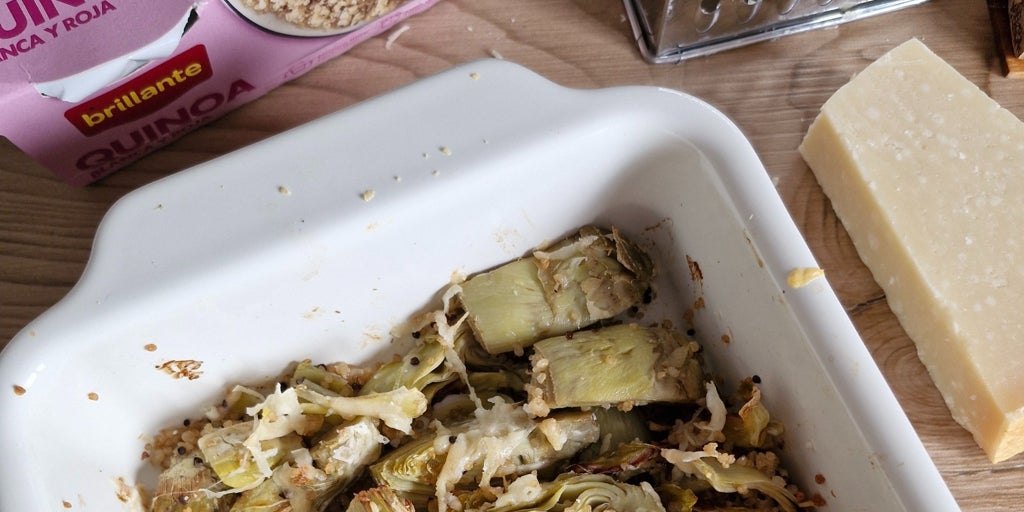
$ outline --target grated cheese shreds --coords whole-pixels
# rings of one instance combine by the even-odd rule
[[[662,503],[655,486],[702,482],[691,497],[738,509],[785,512],[813,506],[817,499],[798,501],[774,450],[782,445],[782,425],[770,417],[753,378],[744,379],[737,390],[725,395],[699,365],[700,345],[663,321],[659,327],[641,327],[633,317],[609,317],[608,324],[593,324],[520,347],[519,351],[490,352],[477,336],[464,295],[469,279],[455,272],[435,308],[414,315],[391,331],[397,341],[408,336],[418,341],[411,351],[396,353],[392,361],[363,366],[298,362],[270,386],[232,388],[221,403],[208,411],[201,426],[178,426],[168,441],[178,442],[174,464],[162,474],[152,511],[175,511],[155,505],[220,508],[285,507],[294,512],[313,512],[339,506],[335,496],[358,496],[374,485],[392,490],[416,510],[483,512],[487,510],[666,510],[680,503]],[[581,265],[615,263],[604,257],[587,264],[561,245],[529,252],[547,269],[546,277],[561,291]],[[570,396],[549,401],[544,394],[557,385]],[[588,248],[599,238],[583,235],[576,246]],[[636,255],[626,251],[625,260],[636,264]],[[182,453],[182,443],[196,441],[193,447]],[[551,258],[564,258],[552,271]]]
[[[276,449],[263,450],[262,445],[263,441],[275,439],[302,428],[293,423],[304,420],[299,403],[294,389],[289,389],[282,393],[279,384],[273,393],[268,396],[264,402],[247,410],[248,414],[254,416],[258,413],[263,414],[253,425],[253,431],[242,444],[249,451],[260,472],[264,478],[268,478],[273,474],[269,458],[277,454]]]
[[[498,474],[499,468],[512,460],[514,448],[523,444],[537,426],[518,404],[507,403],[496,397],[491,400],[492,407],[488,409],[479,406],[474,413],[479,423],[478,428],[459,434],[454,442],[448,448],[442,468],[438,475],[436,486],[436,494],[438,501],[438,512],[446,512],[452,491],[463,475],[479,461],[483,459],[483,468],[479,481],[480,488],[490,488],[490,480]]]
[[[448,324],[447,314],[456,295],[460,289],[459,285],[451,285],[443,296],[444,304],[443,309],[435,313],[434,317],[437,330],[445,350],[445,357],[446,361],[468,387],[470,398],[478,409],[483,409],[483,405],[470,382],[467,368],[455,350],[455,340],[459,329],[469,316],[463,313],[453,324]]]
[[[504,509],[518,503],[527,503],[534,502],[543,492],[543,488],[535,472],[519,477],[507,486],[504,493],[498,497],[495,503],[495,508]]]

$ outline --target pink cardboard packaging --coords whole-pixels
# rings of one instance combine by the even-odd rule
[[[8,0],[0,4],[0,134],[69,184],[81,186],[99,179],[205,123],[256,98],[433,5],[439,0],[406,0],[393,11],[342,34],[316,33],[296,27],[289,31],[288,24],[270,15],[257,16],[232,0]]]

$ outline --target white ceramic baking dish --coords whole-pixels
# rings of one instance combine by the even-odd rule
[[[785,461],[804,490],[824,497],[831,511],[957,511],[957,505],[824,277],[796,289],[785,284],[790,271],[817,265],[747,139],[729,120],[698,98],[651,86],[584,91],[565,89],[507,61],[480,61],[459,67],[147,186],[122,198],[102,221],[86,272],[67,297],[27,327],[5,348],[0,365],[2,421],[0,425],[0,511],[80,510],[109,512],[126,509],[122,486],[153,485],[156,472],[140,459],[144,438],[219,399],[226,385],[263,380],[295,359],[363,361],[392,354],[388,331],[428,305],[453,276],[489,268],[586,223],[614,224],[649,248],[660,270],[655,305],[645,318],[684,323],[689,313],[712,364],[727,382],[758,374],[768,407],[787,427]],[[158,368],[170,361],[195,361],[196,379],[176,378]],[[688,261],[698,265],[703,276],[695,279]]]

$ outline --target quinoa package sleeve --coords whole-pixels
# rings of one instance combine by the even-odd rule
[[[296,24],[272,12],[257,12],[247,0],[10,0],[0,4],[0,134],[67,183],[78,186],[89,184],[170,142],[189,131],[256,98],[435,4],[438,0],[407,0],[396,5],[378,0],[320,0],[345,18],[326,28]],[[387,10],[379,15],[369,11],[370,7]]]

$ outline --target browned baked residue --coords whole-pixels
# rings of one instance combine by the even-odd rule
[[[151,352],[155,352],[158,348],[156,344],[150,343],[148,344],[147,344],[143,347],[146,351]]]
[[[728,344],[731,342],[731,338],[729,334],[723,334],[720,339],[723,343]]]
[[[115,482],[116,486],[116,495],[117,499],[123,503],[130,503],[132,496],[132,490],[123,477],[118,477]]]
[[[685,322],[688,327],[693,328],[694,326],[695,313],[694,313],[693,309],[686,309],[683,314],[683,318]]]
[[[663,218],[653,225],[645,227],[641,230],[644,232],[651,232],[669,226],[673,224],[673,218],[667,217]],[[670,230],[666,230],[666,234],[672,239],[672,233]]]
[[[755,246],[749,235],[745,234],[745,239],[748,245],[751,249],[756,259],[756,262],[759,268],[764,268],[765,264]]]
[[[696,298],[692,306],[692,309],[696,310],[705,309],[705,302],[702,294],[703,284],[703,273],[698,263],[687,254],[686,258],[691,280],[695,285],[695,294]]]
[[[688,255],[686,256],[687,264],[689,269],[691,280],[696,283],[701,284],[703,279],[703,275],[701,270],[699,264]]]
[[[816,484],[821,485],[823,485],[826,481],[825,476],[819,473],[814,476],[814,480]]]
[[[818,493],[814,493],[811,497],[811,501],[815,507],[824,507],[827,505],[827,501]]]
[[[202,365],[202,361],[190,360],[170,360],[155,367],[176,379],[185,378],[189,380],[196,380],[202,373],[200,369]]]
[[[68,509],[72,508],[72,504],[66,500],[63,500],[62,503],[63,508]]]
[[[89,400],[93,401],[97,401],[99,400],[99,396],[98,394],[94,392],[90,392],[87,396]]]
[[[23,387],[19,385],[13,385],[13,390],[14,394],[18,396],[22,396],[26,394],[27,390]]]

